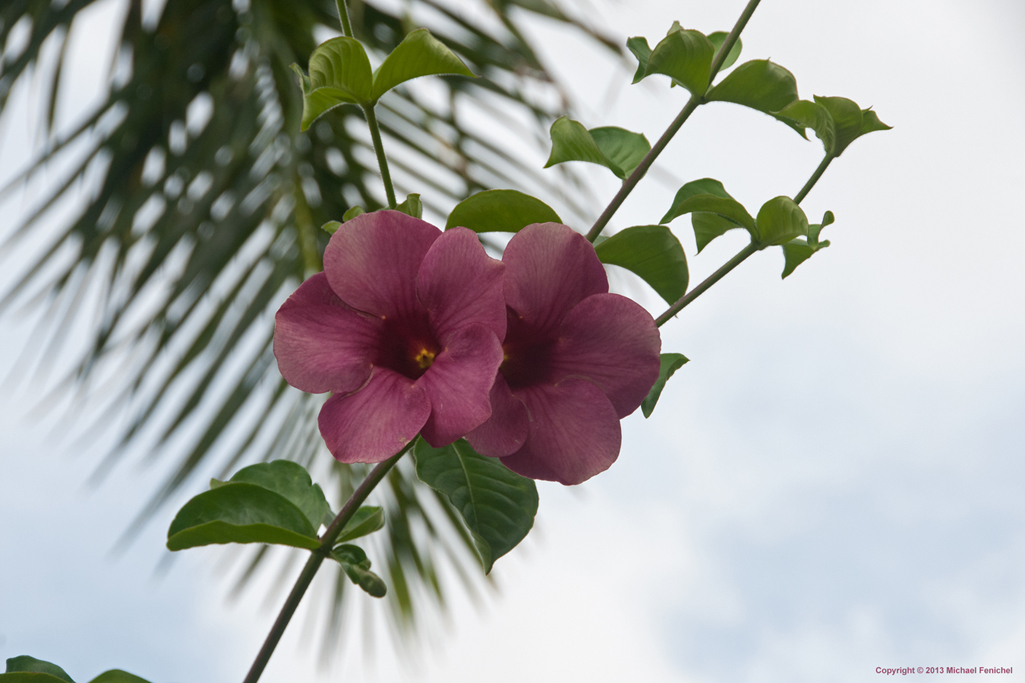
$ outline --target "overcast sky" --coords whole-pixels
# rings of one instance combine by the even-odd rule
[[[573,490],[543,483],[536,533],[495,566],[501,593],[476,608],[462,597],[415,664],[402,664],[380,638],[372,669],[355,640],[332,671],[316,669],[317,650],[301,609],[264,676],[264,681],[327,680],[645,682],[865,681],[878,666],[1014,666],[1008,681],[1025,676],[1025,511],[1025,226],[1017,200],[1025,183],[1025,7],[1013,0],[764,0],[745,31],[743,59],[770,57],[796,74],[801,97],[839,94],[871,107],[894,129],[857,140],[831,167],[803,205],[814,223],[829,209],[838,220],[823,233],[833,244],[781,282],[783,258],[778,248],[759,253],[663,328],[663,348],[693,359],[670,382],[651,420],[636,414],[624,421],[624,449],[614,468]],[[112,558],[109,547],[164,474],[157,468],[122,468],[97,489],[83,485],[109,441],[84,446],[63,439],[51,416],[33,420],[26,409],[43,397],[24,384],[0,397],[0,659],[26,653],[59,663],[80,682],[116,666],[160,683],[241,680],[281,600],[225,603],[224,548],[189,551],[158,579],[166,523],[154,524],[126,555]],[[821,147],[762,114],[722,103],[699,108],[613,223],[614,228],[658,222],[680,182],[713,176],[750,209],[779,194],[795,194],[820,160]],[[686,99],[660,82],[629,86],[632,70],[553,23],[536,21],[537,44],[578,98],[585,126],[618,125],[657,138]],[[674,21],[707,32],[729,29],[745,3],[739,0],[623,3],[599,2],[595,22],[621,38],[643,34],[654,45]],[[728,234],[697,255],[688,219],[672,223],[688,254],[695,283],[743,247],[743,235]],[[31,321],[5,315],[0,333],[0,373],[7,376],[30,337]],[[0,180],[28,159],[23,114],[4,129]],[[106,73],[96,38],[79,44],[82,93]],[[82,35],[102,35],[119,2],[103,0]],[[652,293],[623,275],[615,283],[659,314],[662,309]],[[612,198],[616,179],[596,168],[591,175],[596,196]]]

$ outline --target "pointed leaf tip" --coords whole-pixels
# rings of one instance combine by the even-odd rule
[[[674,375],[676,371],[689,361],[683,354],[675,353],[664,353],[660,355],[660,368],[658,378],[647,396],[642,403],[642,411],[646,419],[650,417],[658,401],[667,381]]]
[[[736,103],[767,113],[777,112],[798,99],[796,80],[791,72],[783,67],[768,60],[751,60],[739,66],[708,92],[707,99],[711,101],[720,101]]]
[[[374,74],[371,99],[375,102],[388,91],[407,81],[424,76],[439,75],[453,75],[477,78],[464,62],[424,27],[410,32],[383,62]]]

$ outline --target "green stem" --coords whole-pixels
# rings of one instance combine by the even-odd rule
[[[637,167],[624,182],[612,200],[599,217],[587,234],[587,239],[593,243],[601,233],[615,213],[678,131],[697,107],[704,103],[703,96],[692,95],[682,110]],[[710,73],[709,84],[714,80],[726,58],[759,4],[761,0],[750,0],[728,36],[714,57]]]
[[[795,203],[800,204],[817,182],[831,162],[835,157],[831,154],[827,154],[804,186],[794,198]]]
[[[753,241],[720,268],[676,302],[655,320],[656,325],[660,327],[666,322],[750,256],[762,248]],[[835,157],[827,154],[800,191],[794,198],[795,203],[800,204],[821,177],[828,166]]]
[[[397,205],[394,189],[388,167],[388,163],[384,151],[379,125],[374,110],[374,105],[363,105],[363,110],[370,130],[375,151],[378,159],[382,177],[387,197],[388,209],[395,209]]]
[[[352,38],[354,37],[345,0],[336,0],[336,5],[338,12],[343,33],[347,37]]]
[[[397,462],[411,447],[412,442],[394,456],[378,464],[358,487],[320,538],[321,544],[311,555],[284,604],[265,641],[243,683],[256,683],[259,679],[294,613],[318,570],[329,554],[337,537],[374,488],[378,485]]]
[[[711,275],[676,302],[655,320],[656,325],[660,327],[690,303],[760,248],[756,243],[752,242]]]

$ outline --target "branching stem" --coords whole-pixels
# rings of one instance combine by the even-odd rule
[[[348,522],[373,490],[383,479],[399,460],[411,447],[412,442],[394,456],[378,464],[358,487],[320,538],[321,544],[311,555],[286,600],[265,641],[243,683],[257,683],[294,613],[318,570],[331,551],[335,540]]]
[[[636,168],[625,181],[612,200],[599,217],[587,234],[587,239],[593,243],[601,233],[616,212],[667,145],[697,107],[704,103],[703,95],[693,94],[678,115]],[[714,57],[710,73],[709,84],[714,80],[727,56],[759,4],[760,0],[750,0],[728,36]]]

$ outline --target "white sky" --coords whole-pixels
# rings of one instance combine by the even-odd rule
[[[1025,7],[1011,0],[852,1],[764,0],[744,33],[744,59],[770,57],[796,74],[801,96],[841,94],[875,110],[894,130],[859,139],[832,166],[803,205],[814,223],[829,208],[838,220],[824,232],[832,244],[783,282],[780,250],[759,253],[663,329],[663,348],[692,358],[670,383],[650,421],[636,414],[624,422],[624,450],[614,468],[574,491],[542,483],[538,531],[494,569],[503,592],[480,610],[462,599],[415,665],[401,665],[381,641],[373,671],[356,645],[332,672],[320,671],[301,616],[290,628],[263,681],[323,680],[676,682],[861,681],[876,677],[876,666],[1015,666],[1014,681],[1025,671],[1025,397],[1024,226],[1016,194],[1025,183],[1022,113],[1025,109]],[[108,548],[163,475],[160,469],[122,469],[97,490],[83,486],[104,443],[77,457],[79,445],[59,439],[49,423],[27,420],[25,406],[42,398],[23,386],[0,397],[0,658],[28,654],[58,662],[80,681],[116,666],[158,682],[241,680],[278,606],[224,602],[228,582],[214,578],[224,548],[188,552],[158,581],[152,569],[163,554],[163,524],[155,524],[124,558],[111,559]],[[708,105],[683,128],[658,165],[681,181],[713,176],[750,209],[775,195],[796,193],[817,163],[822,149],[765,116],[730,105]],[[645,84],[629,87],[630,70],[546,22],[537,22],[539,44],[585,103],[583,124],[624,126],[656,139],[684,102],[683,92]],[[610,4],[602,0],[597,22],[623,38],[645,34],[653,46],[674,20],[706,32],[730,29],[743,1]],[[652,173],[613,221],[616,228],[658,222],[676,191]],[[742,247],[742,235],[727,235],[696,256],[688,220],[672,223],[688,253],[695,282]],[[31,328],[6,316],[0,334],[0,372],[8,373]],[[28,152],[17,130],[4,135],[3,176],[23,164]],[[594,192],[611,198],[614,178],[594,168]],[[623,278],[625,289],[661,312],[652,294]],[[89,93],[88,66],[103,62],[84,60],[79,88]]]

